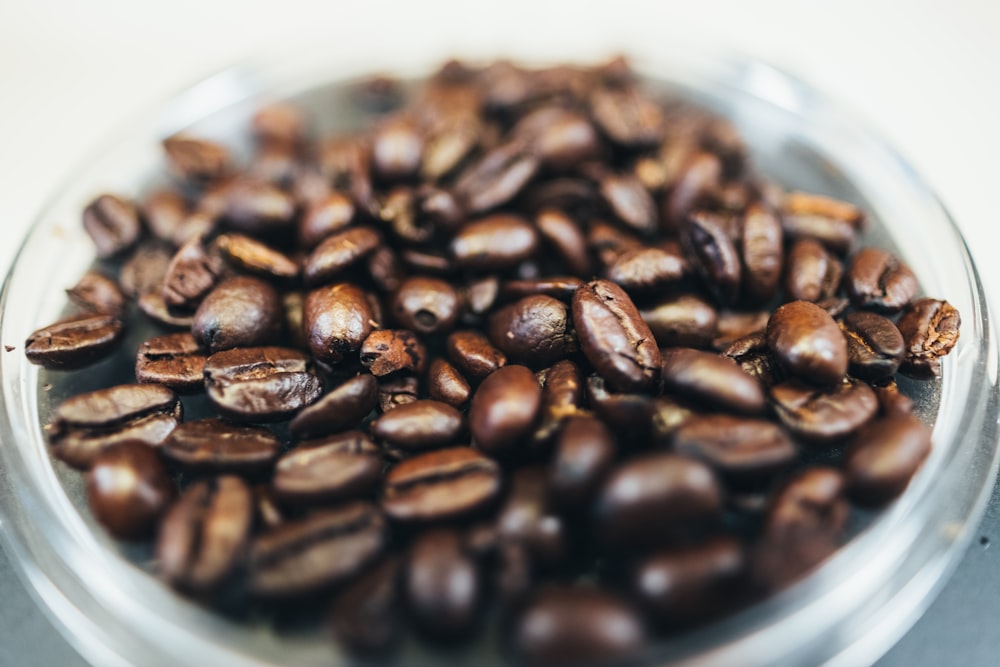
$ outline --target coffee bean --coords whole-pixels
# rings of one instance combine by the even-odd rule
[[[535,216],[535,223],[539,232],[547,243],[555,250],[573,274],[584,276],[592,275],[592,266],[586,244],[586,240],[578,224],[564,212],[554,208],[544,208]]]
[[[165,516],[160,526],[155,548],[158,572],[168,582],[176,587],[193,592],[210,592],[216,589],[232,575],[242,558],[251,534],[253,518],[253,500],[250,490],[239,477],[228,475],[197,482],[191,485]]]
[[[628,86],[620,88],[599,87],[592,92],[589,99],[591,114],[599,127],[610,140],[626,148],[644,148],[654,146],[664,138],[665,130],[665,121],[661,107],[645,95],[636,86]]]
[[[530,433],[539,413],[542,391],[534,375],[526,366],[509,365],[495,371],[484,380],[473,396],[469,412],[469,426],[475,445],[489,455],[511,454],[517,447],[520,441]]]
[[[751,334],[765,332],[771,313],[765,310],[745,312],[723,310],[718,312],[717,321],[717,333],[712,342],[712,347],[717,350],[722,351],[737,340]]]
[[[658,397],[647,402],[644,418],[649,424],[649,436],[651,444],[655,447],[668,448],[673,446],[675,435],[680,427],[695,416],[696,412],[687,405],[668,397]]]
[[[178,392],[194,392],[203,388],[203,374],[206,356],[191,333],[182,332],[160,336],[149,339],[142,343],[138,350],[135,369],[136,380],[143,384],[160,384]]]
[[[756,379],[763,387],[768,388],[785,379],[786,374],[767,344],[765,332],[758,332],[747,335],[732,342],[723,352],[723,356],[732,359],[748,374]]]
[[[718,316],[714,308],[704,300],[694,295],[685,294],[664,300],[640,310],[640,315],[649,327],[659,347],[682,346],[700,348],[707,347],[716,335]]]
[[[710,152],[696,151],[686,157],[666,202],[666,216],[673,230],[681,230],[685,225],[685,221],[699,205],[703,204],[710,193],[715,193],[720,186],[723,166],[719,158]]]
[[[648,292],[662,289],[671,285],[683,278],[687,270],[687,264],[681,254],[661,247],[643,247],[626,251],[619,255],[608,268],[605,277],[629,292]]]
[[[364,502],[354,502],[311,515],[305,519],[287,523],[256,538],[251,545],[249,556],[248,588],[251,593],[264,598],[289,598],[312,594],[327,587],[350,579],[378,557],[385,548],[387,538],[385,519],[374,505]]]
[[[946,301],[925,298],[914,301],[897,322],[897,327],[903,338],[905,346],[903,362],[901,368],[902,372],[915,377],[939,377],[941,370],[940,357],[949,353],[957,343],[960,333],[961,320],[958,311]]]
[[[301,246],[306,249],[313,249],[322,241],[329,236],[342,230],[350,225],[355,217],[355,208],[350,198],[341,192],[331,192],[314,202],[310,203],[301,217],[298,227],[298,239]]]
[[[778,308],[768,320],[766,333],[768,345],[779,361],[790,373],[804,380],[820,385],[833,385],[841,381],[847,370],[848,362],[847,345],[843,333],[829,314],[814,304],[804,301],[794,301]]]
[[[452,285],[439,279],[419,276],[414,276],[403,281],[393,297],[392,304],[392,313],[402,327],[424,334],[447,332],[453,329],[460,313],[459,295]]]
[[[420,166],[424,147],[423,132],[414,116],[406,113],[399,113],[386,118],[375,128],[372,138],[372,164],[376,177],[384,181],[405,179],[413,175]]]
[[[658,216],[656,206],[650,195],[636,178],[628,174],[619,174],[604,172],[599,175],[597,183],[599,195],[616,218],[632,229],[644,235],[649,235],[655,232],[658,226]]]
[[[550,365],[575,349],[575,342],[569,327],[569,313],[565,304],[549,296],[537,295],[526,297],[495,312],[489,319],[489,334],[491,342],[508,358],[516,362],[537,366]]]
[[[296,208],[295,202],[291,195],[274,185],[265,181],[249,178],[235,180],[226,190],[224,216],[229,227],[237,231],[253,235],[285,233],[292,224]]]
[[[123,265],[119,273],[119,284],[123,292],[128,296],[134,298],[139,298],[150,292],[161,292],[166,274],[174,255],[170,248],[160,243],[154,244],[141,244],[135,248]]]
[[[373,375],[361,374],[347,380],[333,389],[319,400],[301,411],[292,419],[289,425],[291,433],[298,438],[310,438],[337,432],[358,425],[374,408],[377,400],[378,384]]]
[[[154,237],[165,242],[173,243],[178,233],[184,225],[189,213],[188,206],[180,192],[170,189],[159,189],[153,191],[144,197],[139,204],[139,209],[146,226]]]
[[[373,421],[370,426],[373,436],[388,443],[393,446],[408,451],[416,451],[438,448],[454,443],[465,432],[465,420],[460,412],[448,404],[433,400],[418,400],[398,407]]]
[[[142,231],[137,210],[132,203],[114,195],[104,194],[95,199],[83,211],[83,226],[95,244],[98,257],[102,259],[114,256],[133,246],[141,235]]]
[[[930,430],[916,417],[908,415],[896,415],[874,421],[862,429],[846,448],[844,465],[848,491],[854,501],[865,506],[879,506],[891,501],[904,491],[931,450]]]
[[[431,398],[445,403],[457,408],[461,408],[467,403],[472,392],[470,385],[455,367],[443,358],[436,358],[431,362],[428,372],[428,392]]]
[[[436,182],[455,171],[478,145],[481,131],[481,121],[474,112],[467,112],[463,110],[449,115],[442,119],[431,128],[425,144],[420,172],[425,181]]]
[[[109,447],[96,456],[88,473],[86,482],[88,502],[95,518],[117,538],[127,540],[143,539],[155,530],[158,520],[168,508],[174,496],[174,486],[163,464],[154,448],[142,442],[128,441]]]
[[[205,365],[205,381],[207,394],[214,407],[225,417],[240,421],[272,421],[285,418],[317,400],[322,392],[322,384],[314,372],[311,361],[306,355],[294,349],[274,347],[232,349],[215,353],[208,358]]]
[[[305,303],[304,324],[310,351],[317,360],[325,363],[336,364],[357,352],[376,324],[374,320],[374,311],[364,291],[349,282],[317,288],[307,294]]]
[[[73,304],[87,312],[105,314],[120,317],[125,309],[125,297],[117,283],[112,279],[97,271],[87,271],[74,287],[67,290],[67,296]]]
[[[670,453],[643,454],[619,465],[606,479],[599,490],[594,509],[594,527],[600,540],[608,547],[620,549],[661,544],[711,526],[722,514],[722,490],[710,467],[700,461]],[[648,528],[654,524],[658,527],[654,532]]]
[[[824,444],[841,439],[853,433],[874,417],[878,409],[878,402],[874,393],[866,383],[855,381],[846,381],[829,390],[818,389],[798,380],[789,380],[771,388],[770,396],[773,408],[781,422],[796,436],[809,441]]]
[[[73,370],[85,367],[108,356],[122,339],[124,332],[124,324],[118,316],[98,313],[79,315],[64,319],[34,332],[25,340],[25,352],[29,362],[54,370]]]
[[[532,466],[517,469],[511,476],[509,491],[497,514],[496,521],[499,539],[503,542],[520,544],[525,547],[533,560],[548,566],[559,565],[568,556],[568,530],[562,518],[553,511],[549,486],[550,473],[543,466]]]
[[[636,656],[646,643],[645,629],[639,614],[623,600],[611,593],[596,589],[581,587],[552,586],[543,589],[531,597],[513,623],[511,640],[514,651],[519,659],[530,665],[558,665],[573,666],[620,663]]]
[[[751,483],[769,479],[792,465],[799,454],[792,441],[779,425],[765,420],[723,415],[690,416],[674,433],[673,452],[707,462],[724,477],[734,483]]]
[[[314,286],[330,282],[345,270],[367,258],[382,242],[381,235],[371,227],[361,226],[349,228],[326,237],[303,262],[303,278],[307,285]]]
[[[161,450],[165,457],[183,469],[196,472],[230,473],[246,475],[254,475],[269,471],[280,454],[282,447],[281,441],[267,428],[232,424],[219,419],[209,418],[179,424],[164,441]]]
[[[761,204],[756,203],[749,206],[743,219],[741,228],[740,243],[743,268],[743,289],[750,300],[757,303],[769,301],[775,294],[781,278],[783,262],[783,234],[780,221],[773,211]]]
[[[712,353],[685,348],[669,348],[662,351],[662,379],[665,392],[671,393],[716,407],[746,415],[754,415],[762,413],[765,407],[765,397],[760,384],[737,364],[730,360]]]
[[[137,302],[140,311],[154,322],[165,327],[175,329],[191,329],[194,321],[194,313],[189,311],[180,311],[169,308],[158,291],[150,291],[141,295]]]
[[[882,384],[873,385],[872,388],[876,395],[879,403],[880,413],[883,417],[913,414],[914,409],[914,402],[908,396],[901,392],[895,380],[890,380]]]
[[[918,291],[917,279],[909,267],[884,250],[868,247],[860,250],[852,259],[844,281],[847,293],[854,305],[861,308],[870,308],[887,313],[898,312],[908,305]]]
[[[586,506],[594,495],[600,483],[610,470],[616,454],[615,439],[606,426],[599,420],[587,415],[570,416],[564,421],[554,444],[554,454],[549,473],[550,498],[557,507],[564,510],[575,510]]]
[[[506,358],[504,354],[492,346],[486,336],[474,331],[457,331],[448,336],[446,347],[448,359],[463,373],[474,380],[480,380],[506,364]]]
[[[613,393],[609,391],[603,378],[596,375],[589,376],[586,384],[588,404],[598,416],[613,429],[633,433],[637,432],[642,433],[649,425],[653,408],[653,399],[646,394],[632,393]]]
[[[367,271],[377,289],[384,293],[392,293],[399,289],[405,277],[404,268],[398,254],[388,246],[383,245],[377,248],[367,257]]]
[[[692,264],[700,274],[706,286],[719,303],[732,306],[738,300],[742,286],[742,262],[734,244],[726,232],[727,221],[719,215],[703,211],[697,211],[688,215],[681,226],[681,238],[685,252]]]
[[[832,252],[842,255],[846,253],[853,244],[857,232],[865,222],[862,212],[851,204],[823,196],[794,191],[783,198],[781,215],[783,228],[786,236],[791,239],[810,238],[820,243]]]
[[[513,267],[533,255],[538,247],[537,232],[527,221],[518,216],[505,213],[496,213],[470,222],[463,226],[451,241],[450,250],[457,267],[482,271],[499,270]]]
[[[427,360],[427,351],[420,339],[410,330],[377,330],[370,333],[362,344],[360,351],[360,361],[374,375],[379,377],[400,371],[410,371],[421,374],[426,368]]]
[[[500,285],[498,300],[503,302],[514,301],[533,296],[547,296],[569,304],[575,291],[584,283],[581,279],[570,276],[556,276],[549,278],[534,278],[506,281]]]
[[[871,312],[859,311],[846,316],[841,324],[848,345],[849,371],[852,376],[869,381],[878,381],[892,376],[898,368],[904,354],[904,342],[901,334],[891,320]]]
[[[180,178],[196,185],[202,185],[220,179],[230,171],[229,153],[221,144],[183,134],[179,134],[167,138],[162,143],[170,168]]]
[[[581,287],[574,296],[572,307],[573,321],[583,353],[598,372],[612,387],[624,391],[639,391],[651,389],[658,380],[661,360],[655,339],[627,294],[618,286],[603,280],[595,280]]]
[[[401,558],[392,556],[378,563],[365,574],[353,581],[336,599],[331,609],[330,624],[334,636],[338,642],[350,652],[363,657],[385,653],[399,642],[402,631],[401,606],[399,581],[401,577]]]
[[[375,212],[373,191],[371,179],[371,154],[369,142],[356,137],[341,135],[326,140],[320,145],[318,158],[321,171],[335,190],[349,194],[355,206],[361,211],[371,213]]]
[[[232,348],[264,345],[277,342],[281,335],[284,318],[284,311],[279,294],[268,282],[246,276],[239,276],[225,280],[217,285],[204,299],[194,315],[192,333],[201,346],[213,353]]]
[[[522,117],[511,131],[513,136],[522,138],[528,142],[531,152],[538,157],[543,167],[562,171],[570,169],[583,162],[598,157],[601,147],[599,138],[593,126],[585,116],[577,112],[557,106],[545,106],[531,112]]]
[[[304,441],[298,448],[283,455],[277,463],[272,484],[277,498],[286,503],[296,505],[315,505],[365,496],[378,487],[383,467],[378,447],[365,435],[356,430],[313,441]]]
[[[419,394],[419,378],[406,373],[395,373],[378,379],[378,409],[383,413],[418,400]]]
[[[590,226],[587,236],[587,244],[589,249],[599,260],[601,265],[607,268],[622,254],[628,250],[639,249],[643,247],[642,242],[634,235],[608,223],[600,220],[594,220]]]
[[[215,247],[226,261],[238,269],[268,280],[287,283],[296,279],[299,272],[298,264],[282,253],[250,237],[240,234],[222,234],[215,239]]]
[[[455,530],[436,529],[424,533],[418,537],[410,549],[405,568],[404,588],[406,601],[413,619],[423,631],[434,637],[456,639],[465,636],[471,632],[477,619],[477,612],[481,599],[479,572],[473,560],[462,551],[460,536]]]
[[[540,161],[524,141],[514,140],[491,149],[460,174],[452,190],[470,214],[479,214],[507,203],[523,190],[539,171]],[[469,241],[464,244],[452,244],[457,260],[463,264],[468,253],[465,246]]]
[[[816,302],[834,296],[840,284],[843,271],[841,263],[818,242],[810,238],[802,238],[793,244],[788,255],[788,265],[785,277],[785,287],[788,299]]]
[[[206,249],[202,237],[195,237],[183,245],[172,258],[163,277],[162,294],[164,302],[170,307],[179,309],[194,310],[216,285],[223,274],[223,267],[218,256]]]
[[[564,419],[576,414],[583,403],[583,377],[580,369],[573,361],[563,360],[540,372],[535,376],[542,387],[542,395],[540,411],[540,419],[532,437],[534,444],[544,444],[553,436],[561,426]]]
[[[486,507],[496,499],[501,489],[501,475],[499,466],[492,460],[469,447],[457,447],[424,453],[408,459],[394,466],[385,476],[381,503],[383,509],[392,519],[403,522],[420,522],[445,520],[473,513]]]

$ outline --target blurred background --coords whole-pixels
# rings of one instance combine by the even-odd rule
[[[933,1],[844,0],[834,3],[809,0],[729,0],[584,3],[551,0],[458,2],[330,2],[235,0],[173,0],[169,3],[126,0],[32,0],[0,0],[0,230],[0,268],[4,273],[29,222],[60,182],[129,115],[151,106],[188,84],[234,63],[266,60],[289,48],[330,50],[349,55],[355,47],[376,45],[407,59],[415,48],[439,55],[501,53],[510,43],[527,53],[554,58],[569,44],[575,54],[592,47],[597,56],[659,41],[710,45],[755,56],[791,72],[832,97],[876,129],[908,159],[939,194],[966,235],[996,307],[1000,304],[1000,262],[991,257],[998,247],[996,157],[1000,152],[1000,3],[993,0]],[[961,570],[928,618],[889,657],[885,665],[995,665],[1000,638],[983,631],[983,599],[1000,600],[1000,586],[978,573],[1000,562],[977,540],[970,555],[980,570]],[[71,650],[56,639],[0,555],[0,665],[73,664]],[[434,33],[435,39],[420,41],[421,31]]]

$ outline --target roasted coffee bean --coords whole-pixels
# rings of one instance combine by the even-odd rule
[[[222,234],[215,239],[215,246],[225,260],[238,269],[263,278],[285,283],[296,280],[299,272],[298,264],[282,253],[250,237],[240,234]]]
[[[462,549],[460,535],[453,530],[439,528],[421,534],[412,545],[406,562],[404,582],[405,598],[412,617],[422,631],[436,638],[459,639],[470,633],[477,620],[477,612],[481,602],[480,577],[476,564]]]
[[[717,300],[724,305],[734,305],[739,297],[742,286],[742,262],[734,244],[726,232],[727,222],[722,216],[704,211],[697,211],[688,215],[681,226],[681,239],[688,258],[700,274],[706,286]]]
[[[831,317],[838,318],[842,316],[850,306],[850,303],[848,299],[840,297],[830,297],[816,302],[818,306],[829,313]]]
[[[460,313],[460,301],[458,293],[452,285],[439,279],[420,276],[416,276],[407,279],[402,282],[393,297],[391,307],[393,315],[403,327],[423,334],[447,332],[454,328]]]
[[[267,282],[247,276],[238,276],[222,281],[203,299],[194,316],[192,333],[199,344],[212,353],[236,347],[246,347],[264,345],[277,342],[281,336],[284,319],[284,310],[279,293]]]
[[[427,353],[425,346],[413,332],[406,330],[377,330],[369,334],[362,344],[360,351],[360,361],[374,375],[378,377],[401,371],[421,373],[426,369]]]
[[[270,470],[282,451],[282,444],[279,438],[266,428],[233,424],[219,419],[209,418],[184,423],[177,426],[164,441],[161,450],[166,458],[186,470],[201,472],[230,473],[248,475],[259,474]]]
[[[485,336],[475,331],[457,331],[448,336],[446,347],[448,359],[463,373],[474,380],[480,380],[506,364],[506,357],[502,352],[493,347]]]
[[[254,507],[251,491],[240,477],[228,475],[197,482],[191,485],[171,508],[161,523],[155,547],[158,573],[168,582],[178,588],[195,592],[210,592],[218,588],[235,570],[240,562],[251,535]]]
[[[358,210],[373,214],[375,210],[371,176],[371,156],[369,142],[357,137],[342,135],[325,140],[320,146],[318,158],[321,170],[335,190],[349,194]]]
[[[341,192],[331,192],[308,206],[301,217],[298,227],[298,239],[301,246],[311,250],[327,237],[344,229],[353,222],[355,215],[355,207],[350,198]]]
[[[732,359],[747,373],[758,380],[763,387],[768,388],[785,379],[786,374],[767,344],[765,332],[758,332],[747,335],[732,342],[723,352],[723,356]]]
[[[642,649],[647,639],[641,616],[623,600],[611,593],[596,589],[582,587],[550,586],[536,592],[524,606],[513,623],[511,641],[515,654],[528,665],[576,666],[620,663],[635,657]]]
[[[658,382],[661,360],[655,338],[626,293],[618,286],[604,280],[595,280],[581,287],[574,295],[572,307],[573,320],[581,349],[588,360],[611,387],[624,391],[641,391],[650,389]]]
[[[543,167],[561,171],[571,169],[577,165],[591,159],[597,158],[601,148],[599,137],[593,126],[585,116],[575,111],[557,106],[545,106],[524,115],[511,131],[512,135],[526,140],[532,153],[537,156]]]
[[[587,415],[569,416],[563,423],[554,444],[554,453],[548,477],[551,501],[557,507],[564,510],[575,510],[586,506],[594,495],[603,478],[610,472],[616,453],[615,439],[606,426],[599,420]]]
[[[190,310],[194,310],[216,285],[224,271],[218,257],[206,249],[202,237],[195,237],[183,245],[172,258],[163,277],[163,285],[161,291],[164,301],[169,307]]]
[[[742,222],[740,236],[741,257],[743,268],[742,286],[746,295],[751,301],[758,303],[770,300],[776,292],[781,278],[783,261],[783,234],[780,220],[770,209],[756,202],[748,208]]]
[[[335,364],[356,353],[377,324],[371,304],[363,290],[349,282],[321,287],[309,292],[306,298],[304,312],[304,325],[310,351],[317,360],[326,363]]]
[[[863,214],[858,208],[848,203],[823,196],[799,192],[794,192],[786,195],[782,203],[782,224],[786,236],[793,240],[801,238],[810,238],[820,243],[831,251],[841,255],[845,254],[853,244],[857,232],[863,224]]]
[[[541,162],[524,141],[515,140],[492,148],[460,174],[455,184],[453,191],[466,210],[471,214],[479,214],[507,203],[523,190],[539,171]],[[456,257],[463,261],[456,250]]]
[[[716,334],[717,330],[718,314],[712,306],[699,297],[689,294],[683,294],[659,302],[640,310],[640,315],[649,327],[659,347],[681,346],[703,348],[709,346]]]
[[[716,349],[722,351],[737,340],[751,334],[765,332],[771,313],[767,311],[757,311],[743,312],[724,310],[718,312],[716,325],[717,333],[711,344]]]
[[[597,183],[600,197],[616,218],[632,229],[644,235],[649,235],[655,232],[658,226],[658,218],[656,206],[648,192],[637,178],[628,174],[609,173],[601,173]]]
[[[381,235],[374,229],[366,226],[349,228],[326,237],[323,241],[319,243],[303,263],[303,278],[307,285],[314,286],[330,282],[347,269],[365,259],[382,243]]]
[[[918,280],[909,267],[885,250],[870,247],[859,250],[851,260],[844,282],[846,291],[853,305],[860,308],[869,308],[886,313],[897,313],[909,304],[918,291]]]
[[[496,523],[501,543],[514,543],[523,545],[528,551],[533,560],[549,566],[561,563],[568,554],[568,543],[567,529],[562,518],[553,511],[549,486],[550,475],[546,468],[539,466],[519,468],[511,475],[509,491],[497,514]]]
[[[553,208],[544,208],[535,216],[535,223],[539,232],[547,243],[555,250],[572,273],[582,276],[588,276],[592,274],[592,265],[587,248],[586,239],[578,224],[564,212]]]
[[[787,269],[784,282],[787,296],[790,300],[799,300],[815,302],[834,296],[840,284],[843,271],[841,263],[818,242],[810,238],[803,238],[795,242],[789,251]]]
[[[466,310],[473,316],[482,316],[493,307],[498,297],[500,284],[497,276],[488,276],[470,281],[463,293]]]
[[[162,143],[169,166],[178,177],[197,185],[203,185],[221,178],[228,174],[230,170],[229,152],[222,145],[211,141],[183,134],[179,134],[167,138]]]
[[[681,254],[661,247],[643,247],[632,250],[628,250],[619,255],[606,271],[605,277],[629,292],[650,292],[667,287],[683,278],[687,269],[687,264]]]
[[[98,257],[104,259],[118,254],[134,245],[141,235],[142,231],[137,210],[133,204],[114,195],[104,194],[95,199],[83,211],[83,226],[95,244]]]
[[[646,411],[645,418],[649,424],[649,440],[654,447],[667,448],[672,447],[675,435],[679,428],[697,414],[692,408],[669,397],[658,397],[646,403]]]
[[[140,244],[129,256],[120,270],[118,280],[122,290],[128,297],[139,298],[150,292],[161,292],[165,276],[173,257],[171,249],[164,244]]]
[[[207,394],[212,404],[223,416],[240,421],[271,421],[285,418],[317,400],[322,393],[322,383],[313,371],[311,360],[303,353],[293,349],[277,347],[231,349],[215,353],[208,358],[205,365],[205,381]]]
[[[191,329],[194,321],[194,313],[190,311],[180,311],[169,308],[158,291],[150,291],[141,295],[137,302],[140,311],[154,322],[168,328],[179,329]]]
[[[143,342],[138,350],[135,368],[135,377],[138,382],[144,384],[160,384],[178,392],[193,392],[203,388],[203,374],[206,355],[191,333],[183,332],[154,337]]]
[[[651,397],[646,394],[634,393],[613,393],[608,390],[605,380],[596,374],[587,378],[586,388],[589,406],[602,420],[614,429],[631,432],[642,432],[650,422],[653,406]]]
[[[391,468],[385,476],[381,504],[384,511],[394,520],[405,522],[439,521],[471,514],[486,507],[498,497],[502,483],[500,468],[493,460],[468,447],[457,447],[424,453],[405,460]]]
[[[482,123],[474,113],[459,112],[450,114],[435,125],[430,131],[425,144],[420,171],[420,175],[428,182],[436,182],[450,174],[466,159],[479,143]]]
[[[390,181],[408,178],[415,174],[421,164],[424,147],[424,134],[413,114],[399,113],[385,119],[374,129],[372,139],[372,166],[376,177],[384,181]]]
[[[431,362],[428,372],[428,392],[431,398],[445,403],[457,408],[461,408],[467,403],[472,392],[470,385],[456,368],[443,358],[436,358]]]
[[[484,271],[498,270],[510,268],[531,257],[536,251],[538,244],[537,232],[527,221],[518,216],[506,213],[495,213],[470,222],[463,226],[451,241],[450,250],[456,266],[460,268]]]
[[[281,233],[286,232],[292,224],[296,208],[295,202],[291,195],[272,184],[265,181],[247,178],[232,182],[226,191],[224,215],[229,226],[238,231],[253,235]]]
[[[537,278],[506,281],[500,285],[498,297],[500,301],[507,301],[518,300],[532,296],[547,296],[567,303],[571,302],[574,293],[585,282],[581,279],[570,276],[556,276],[549,278]]]
[[[599,127],[610,140],[626,148],[646,148],[656,145],[664,138],[666,126],[662,108],[634,86],[619,87],[597,87],[589,97],[590,111]]]
[[[605,480],[599,490],[594,509],[594,527],[600,540],[609,548],[621,549],[662,544],[712,526],[722,514],[722,490],[716,477],[709,466],[697,460],[671,453],[644,454],[619,465]],[[657,527],[655,531],[650,530],[651,524]]]
[[[272,484],[276,497],[286,503],[296,505],[315,505],[364,496],[377,488],[380,481],[383,466],[378,447],[362,433],[354,431],[314,441],[304,441],[298,448],[283,455],[276,465]]]
[[[397,186],[379,200],[378,218],[385,223],[399,242],[406,245],[422,245],[428,243],[435,235],[436,227],[433,221],[424,216],[418,215],[418,201],[417,194],[413,188],[406,186]]]
[[[722,163],[718,157],[709,152],[697,151],[687,157],[665,203],[668,230],[681,230],[688,216],[707,199],[708,195],[717,191],[721,183]]]
[[[658,625],[669,627],[686,627],[713,617],[732,608],[740,600],[737,595],[746,566],[746,555],[743,545],[736,539],[727,536],[714,538],[705,543],[657,552],[641,560],[630,573],[629,582],[633,593]]]
[[[902,372],[915,377],[936,377],[940,375],[941,367],[940,357],[948,354],[957,343],[960,333],[961,320],[958,311],[946,301],[925,298],[914,301],[897,322],[897,327],[903,338],[905,346],[904,357],[901,368]]]
[[[117,315],[96,313],[79,315],[64,319],[34,332],[25,340],[25,352],[29,362],[54,370],[73,370],[85,367],[109,355],[121,340],[124,333],[124,325]]]
[[[419,399],[419,379],[415,376],[405,373],[397,373],[378,379],[378,408],[383,414],[397,407],[414,402]]]
[[[841,324],[848,345],[849,371],[852,376],[868,381],[876,381],[888,378],[896,372],[903,357],[904,343],[902,336],[891,320],[871,312],[859,311],[847,315]]]
[[[600,220],[596,220],[591,223],[587,236],[587,244],[592,253],[599,259],[601,265],[606,268],[612,264],[620,255],[629,250],[638,249],[644,247],[639,239],[630,233],[612,225]]]
[[[356,579],[337,597],[331,609],[329,622],[335,639],[352,654],[367,656],[385,653],[398,643],[402,634],[402,625],[399,583],[401,571],[401,557],[390,556]]]
[[[165,242],[173,243],[178,233],[184,225],[189,213],[188,206],[180,192],[170,189],[158,189],[145,196],[139,204],[139,209],[146,226],[154,237]]]
[[[564,419],[576,414],[583,402],[583,377],[580,368],[571,360],[562,360],[550,367],[539,372],[536,377],[542,388],[540,419],[532,438],[535,443],[546,443],[560,427]]]
[[[489,319],[489,334],[491,342],[510,360],[535,366],[549,365],[562,358],[576,348],[570,328],[568,307],[559,300],[543,295],[526,297],[495,312]]]
[[[287,523],[256,538],[250,548],[247,586],[250,592],[258,596],[268,598],[289,598],[312,594],[319,590],[350,579],[378,557],[386,546],[386,520],[373,504],[362,502],[353,502],[308,517],[299,521]]]
[[[669,348],[662,351],[662,379],[665,392],[705,403],[712,406],[746,415],[755,415],[764,412],[766,400],[760,384],[740,366],[729,359],[710,353],[687,348]]]
[[[755,482],[768,479],[791,466],[796,460],[798,452],[792,441],[779,425],[765,420],[721,415],[697,415],[689,418],[676,430],[673,440],[673,451],[708,463],[724,477],[734,483]]]
[[[896,415],[877,420],[863,428],[846,448],[844,464],[845,474],[849,494],[854,501],[865,506],[879,506],[891,501],[904,491],[931,450],[930,430],[916,417],[909,415]]]
[[[90,313],[101,313],[116,316],[121,316],[125,308],[125,297],[117,283],[112,279],[97,271],[88,271],[78,282],[74,287],[67,290],[67,295],[74,305]]]
[[[378,384],[373,375],[361,374],[345,381],[333,389],[319,400],[301,411],[292,419],[289,425],[291,433],[298,438],[310,438],[337,432],[357,425],[374,409],[377,400]]]
[[[95,518],[115,537],[126,540],[135,540],[147,537],[155,531],[158,521],[170,505],[175,493],[174,485],[155,449],[146,443],[135,441],[126,441],[107,448],[96,457],[87,475],[86,484],[88,501]]]
[[[877,384],[872,386],[879,403],[880,414],[884,417],[906,415],[912,414],[914,410],[914,405],[913,400],[901,392],[895,380],[891,379],[883,384]]]
[[[808,441],[824,444],[841,439],[853,433],[876,415],[878,408],[878,401],[874,393],[867,384],[853,380],[844,382],[829,390],[820,389],[797,380],[789,380],[771,388],[770,394],[772,405],[779,419],[794,435]]]
[[[767,324],[766,334],[768,345],[784,368],[793,375],[818,385],[833,385],[841,381],[847,371],[848,363],[847,344],[843,333],[829,314],[814,304],[804,301],[794,301],[781,306],[771,316]]]
[[[465,420],[460,412],[448,404],[433,400],[418,400],[398,407],[370,423],[371,435],[386,442],[390,445],[406,451],[416,451],[439,448],[453,443],[458,440],[465,430]]]
[[[491,373],[481,384],[473,396],[469,412],[469,426],[475,446],[490,455],[499,455],[511,453],[516,449],[520,441],[530,433],[538,417],[542,391],[534,375],[526,366],[508,365]]]

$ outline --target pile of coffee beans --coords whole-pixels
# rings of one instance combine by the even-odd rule
[[[575,665],[614,662],[637,655],[648,642],[738,610],[803,576],[840,546],[853,506],[880,507],[902,493],[930,450],[930,434],[894,380],[896,372],[933,380],[959,337],[959,313],[945,301],[920,297],[916,276],[902,260],[882,248],[857,248],[866,217],[855,204],[781,188],[757,175],[733,127],[689,103],[648,92],[622,59],[598,66],[528,69],[501,61],[480,68],[452,61],[419,85],[380,77],[354,88],[371,121],[362,131],[316,139],[304,110],[283,102],[260,109],[251,124],[256,148],[248,164],[238,166],[230,147],[183,133],[162,142],[174,185],[130,198],[101,194],[82,213],[100,261],[68,292],[76,313],[33,334],[27,340],[28,359],[49,369],[79,370],[110,354],[142,317],[161,329],[135,351],[135,382],[75,396],[57,405],[49,430],[54,457],[86,473],[91,512],[118,539],[154,541],[156,571],[172,586],[207,604],[236,599],[265,608],[320,608],[343,650],[361,655],[390,651],[408,631],[431,642],[464,643],[498,622],[504,651],[524,663]],[[181,395],[203,394],[215,416],[185,421]]]

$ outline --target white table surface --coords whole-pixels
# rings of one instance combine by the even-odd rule
[[[432,29],[455,54],[482,45],[485,25],[497,44],[509,43],[511,33],[525,43],[543,45],[568,40],[576,44],[619,45],[662,39],[704,41],[760,57],[803,78],[867,120],[903,153],[938,193],[963,230],[995,304],[1000,291],[1000,262],[993,259],[1000,237],[997,158],[1000,154],[1000,2],[988,0],[940,1],[838,0],[631,2],[625,0],[603,3],[510,0],[478,2],[329,2],[233,0],[174,0],[156,3],[133,0],[0,0],[0,269],[4,274],[28,223],[58,182],[124,118],[205,75],[247,58],[258,58],[291,42],[349,49],[353,43],[386,43]],[[0,557],[0,664],[67,664],[72,654],[60,641],[43,639],[51,630],[30,604]],[[956,665],[987,665],[1000,648],[993,619],[973,615],[985,638]],[[910,636],[890,661],[895,665],[932,665],[933,652]],[[944,597],[958,610],[966,597],[981,596],[984,588],[962,571]]]

